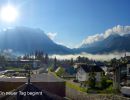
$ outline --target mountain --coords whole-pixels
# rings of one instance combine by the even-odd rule
[[[39,29],[35,29],[24,27],[15,27],[17,28],[12,28],[1,31],[0,32],[0,50],[6,50],[10,49],[14,51],[13,52],[22,54],[25,53],[31,53],[40,50],[44,51],[45,53],[52,54],[71,54],[84,52],[96,54],[99,53],[108,53],[116,51],[122,52],[120,51],[126,51],[130,52],[130,33],[122,35],[118,34],[112,34],[110,35],[106,38],[99,40],[101,41],[96,41],[89,44],[85,44],[85,43],[81,45],[78,49],[71,49],[64,46],[60,45],[57,44],[48,37],[43,31]]]
[[[90,44],[84,44],[81,46],[80,47],[80,48],[74,50],[78,53],[80,52],[95,53],[93,54],[100,53],[107,53],[116,51],[123,52],[121,51],[126,51],[130,52],[130,34],[126,34],[122,36],[117,34],[113,34],[111,35],[105,39],[104,39],[100,41],[95,42]]]
[[[39,29],[35,29],[24,27],[17,27],[15,28],[6,29],[6,30],[0,32],[0,50],[6,50],[10,49],[14,51],[13,52],[22,54],[23,53],[28,53],[35,52],[37,50],[42,50],[47,53],[52,54],[66,54],[71,53],[71,49],[68,48],[64,46],[60,45],[57,44],[52,41],[43,31]]]

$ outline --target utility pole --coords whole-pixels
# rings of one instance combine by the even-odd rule
[[[30,74],[30,67],[28,70],[28,84],[30,84],[31,75]]]
[[[25,69],[27,72],[27,84],[30,84],[31,75],[30,70],[30,66],[27,64],[25,64]]]

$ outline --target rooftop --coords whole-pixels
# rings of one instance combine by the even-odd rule
[[[63,82],[63,80],[59,78],[55,78],[53,75],[45,73],[42,74],[34,75],[31,76],[31,82]],[[17,78],[11,77],[13,78],[0,78],[0,81],[3,82],[27,82],[27,78]]]
[[[0,99],[3,100],[65,100],[63,98],[48,92],[40,89],[35,86],[32,84],[26,84],[22,85],[16,89],[10,92],[15,93],[15,95],[9,95],[1,96]]]
[[[98,67],[100,66],[95,65],[91,65],[83,64],[84,65],[79,66],[83,68],[85,72],[93,72],[91,71],[96,72],[103,72],[102,68]]]

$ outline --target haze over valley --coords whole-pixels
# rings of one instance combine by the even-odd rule
[[[39,29],[24,27],[20,27],[8,28],[0,31],[0,47],[1,51],[10,50],[14,53],[17,54],[33,53],[34,52],[40,50],[38,51],[43,51],[53,56],[57,54],[57,55],[59,59],[63,58],[67,58],[70,59],[70,57],[74,58],[78,55],[84,56],[88,56],[90,58],[99,60],[104,59],[106,55],[108,55],[110,56],[106,59],[110,59],[115,56],[115,57],[120,58],[118,57],[124,56],[125,52],[130,52],[130,41],[129,43],[130,37],[130,26],[121,26],[119,25],[107,30],[103,33],[90,36],[89,36],[80,43],[76,45],[80,45],[76,48],[69,48],[60,44],[60,45],[55,42],[51,37],[51,36],[44,32],[43,30]],[[63,55],[65,56],[67,57],[63,57]],[[59,55],[63,54],[62,55],[62,56]]]

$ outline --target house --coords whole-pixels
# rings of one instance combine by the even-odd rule
[[[54,94],[47,91],[43,90],[36,86],[31,83],[32,84],[24,84],[20,86],[16,89],[15,89],[12,91],[9,92],[13,94],[14,95],[9,95],[9,94],[1,96],[0,95],[0,100],[66,100],[64,98]]]
[[[121,65],[121,76],[120,74],[121,83],[120,83],[122,87],[121,86],[121,90],[120,90],[122,94],[126,96],[130,96],[130,61],[128,61],[127,64],[125,64]]]
[[[108,68],[105,63],[98,61],[96,61],[95,63],[98,67],[99,65],[101,69],[102,67],[102,69],[105,73],[106,76],[108,73]]]
[[[127,76],[130,76],[130,61],[128,65],[127,63]]]
[[[66,68],[64,74],[63,72],[63,77],[66,78],[75,78],[76,76],[76,69],[74,67],[70,66],[71,67]]]
[[[66,69],[62,67],[58,67],[55,71],[55,73],[59,75],[60,77],[67,78],[75,78],[76,76],[76,69],[75,71],[74,67],[70,66],[71,67],[67,67]]]
[[[127,64],[125,64],[121,65],[121,81],[124,79],[126,79],[126,84],[130,84],[130,61],[128,61]]]
[[[75,63],[73,67],[76,69],[80,67],[82,65],[87,63]]]
[[[0,60],[0,66],[4,67],[2,66],[6,67],[10,66],[17,67],[22,67],[26,64],[28,64],[29,65],[33,67],[31,68],[36,68],[40,67],[41,63],[39,60],[18,60],[20,61],[16,60],[12,60],[14,61],[11,60],[10,61],[2,62]]]
[[[3,71],[4,69],[4,68],[0,66],[0,71]]]
[[[103,71],[100,67],[96,65],[91,65],[84,64],[80,65],[80,66],[77,70],[76,76],[76,80],[80,81],[78,82],[88,81],[90,72],[95,72],[95,75],[96,81],[101,81],[101,76]]]
[[[69,67],[64,71],[71,75],[77,74],[76,73],[76,69],[72,66]]]
[[[18,71],[10,70],[7,70],[3,71],[4,76],[5,75],[14,76],[24,76],[25,77],[28,72],[29,71],[23,70]]]

